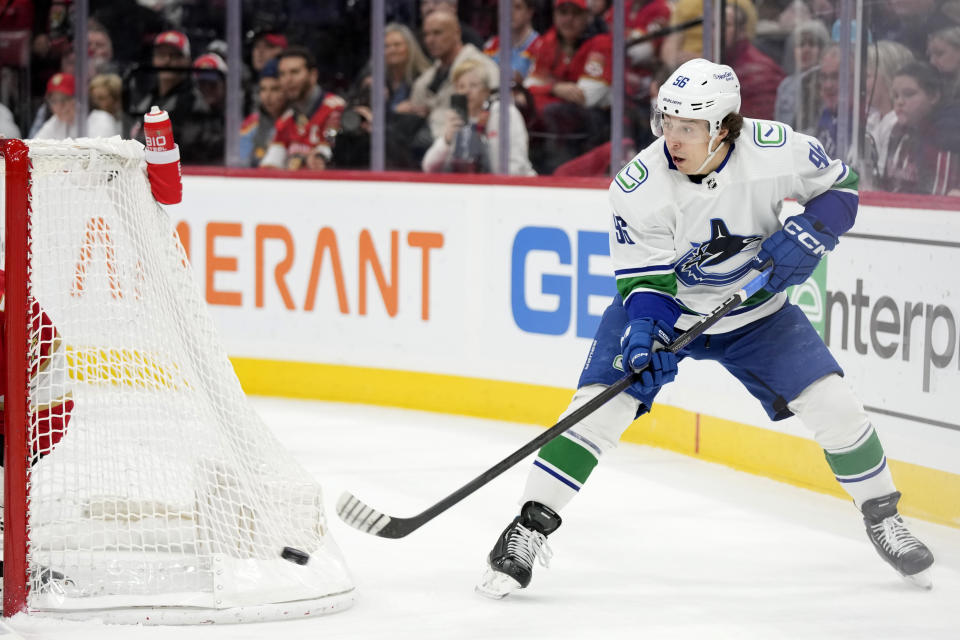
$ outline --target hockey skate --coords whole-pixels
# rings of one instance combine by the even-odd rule
[[[537,502],[529,501],[522,506],[520,514],[506,527],[488,556],[488,569],[476,587],[477,592],[487,597],[500,599],[519,589],[527,587],[531,581],[534,562],[539,562],[542,566],[548,567],[552,552],[546,542],[547,536],[554,532],[561,524],[561,517],[550,508]]]
[[[899,491],[888,495],[866,501],[861,507],[868,536],[881,557],[898,571],[906,581],[925,589],[932,589],[932,581],[928,570],[935,560],[931,551],[908,530],[897,510],[897,505],[901,495]]]

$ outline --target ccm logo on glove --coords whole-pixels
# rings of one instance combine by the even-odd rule
[[[822,256],[826,254],[827,250],[822,243],[791,218],[786,221],[783,228],[787,233],[796,237],[796,241],[808,249],[813,255]]]

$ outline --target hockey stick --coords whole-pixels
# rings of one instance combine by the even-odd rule
[[[388,516],[365,504],[349,492],[343,492],[337,503],[337,513],[344,522],[361,531],[384,538],[400,538],[406,536],[462,500],[506,471],[551,440],[581,421],[615,396],[628,388],[637,378],[639,372],[631,372],[626,375],[516,451],[442,500],[413,517],[403,518]],[[704,317],[665,348],[674,353],[685,347],[764,286],[770,276],[769,262],[762,272],[741,289],[735,292],[713,311]]]

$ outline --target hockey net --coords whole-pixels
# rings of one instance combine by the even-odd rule
[[[353,584],[327,527],[320,487],[279,443],[249,405],[218,338],[171,220],[152,198],[143,166],[143,147],[138,142],[113,140],[0,141],[5,163],[7,382],[5,405],[5,457],[4,610],[121,622],[160,623],[236,622],[294,617],[340,610],[353,602]],[[310,554],[304,565],[280,557],[285,546]]]

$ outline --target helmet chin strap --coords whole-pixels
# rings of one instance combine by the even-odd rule
[[[692,173],[695,175],[699,175],[702,171],[711,161],[722,146],[722,139],[719,139],[719,133],[712,137],[708,145],[708,149],[713,146],[714,142],[720,140],[716,148],[709,152],[702,164]]]

